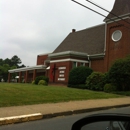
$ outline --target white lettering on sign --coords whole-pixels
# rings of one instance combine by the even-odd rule
[[[60,67],[57,69],[61,70],[62,69],[66,69],[66,67]]]
[[[61,71],[58,73],[65,73],[65,71]]]
[[[64,74],[60,74],[59,77],[64,77]]]
[[[58,81],[65,81],[65,78],[58,78]]]

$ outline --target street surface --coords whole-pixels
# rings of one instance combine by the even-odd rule
[[[36,121],[23,123],[18,124],[14,124],[5,126],[0,126],[0,130],[71,130],[71,127],[73,123],[79,119],[88,115],[100,113],[117,113],[130,114],[130,107],[126,107],[122,108],[114,108],[109,110],[99,111],[87,113],[74,115],[69,116],[65,116],[59,117],[43,120]]]

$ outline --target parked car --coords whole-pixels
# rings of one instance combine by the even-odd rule
[[[98,114],[94,115],[88,116],[79,120],[74,123],[71,130],[130,130],[130,115],[120,114]]]

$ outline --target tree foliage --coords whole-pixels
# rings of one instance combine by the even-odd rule
[[[17,55],[14,55],[11,59],[7,58],[5,60],[1,59],[0,60],[0,82],[2,78],[3,79],[5,80],[3,81],[7,81],[8,77],[8,70],[14,69],[17,68],[25,67],[25,65],[24,64],[20,65],[22,63],[20,59]]]
[[[18,56],[14,55],[11,59],[11,66],[15,66],[19,67],[19,63],[20,65],[22,63],[20,58]]]

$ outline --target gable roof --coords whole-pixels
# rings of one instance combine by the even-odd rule
[[[115,3],[112,10],[111,9],[111,13],[107,14],[109,15],[103,20],[106,21],[110,19],[108,18],[112,19],[110,18],[115,18],[117,17],[111,14],[112,13],[116,15],[121,17],[121,16],[130,14],[130,0],[115,0]]]
[[[53,53],[57,53],[67,51],[74,51],[78,52],[87,53],[89,55],[104,53],[105,36],[105,24],[102,24],[94,27],[79,31],[70,33],[63,41],[54,51]]]

